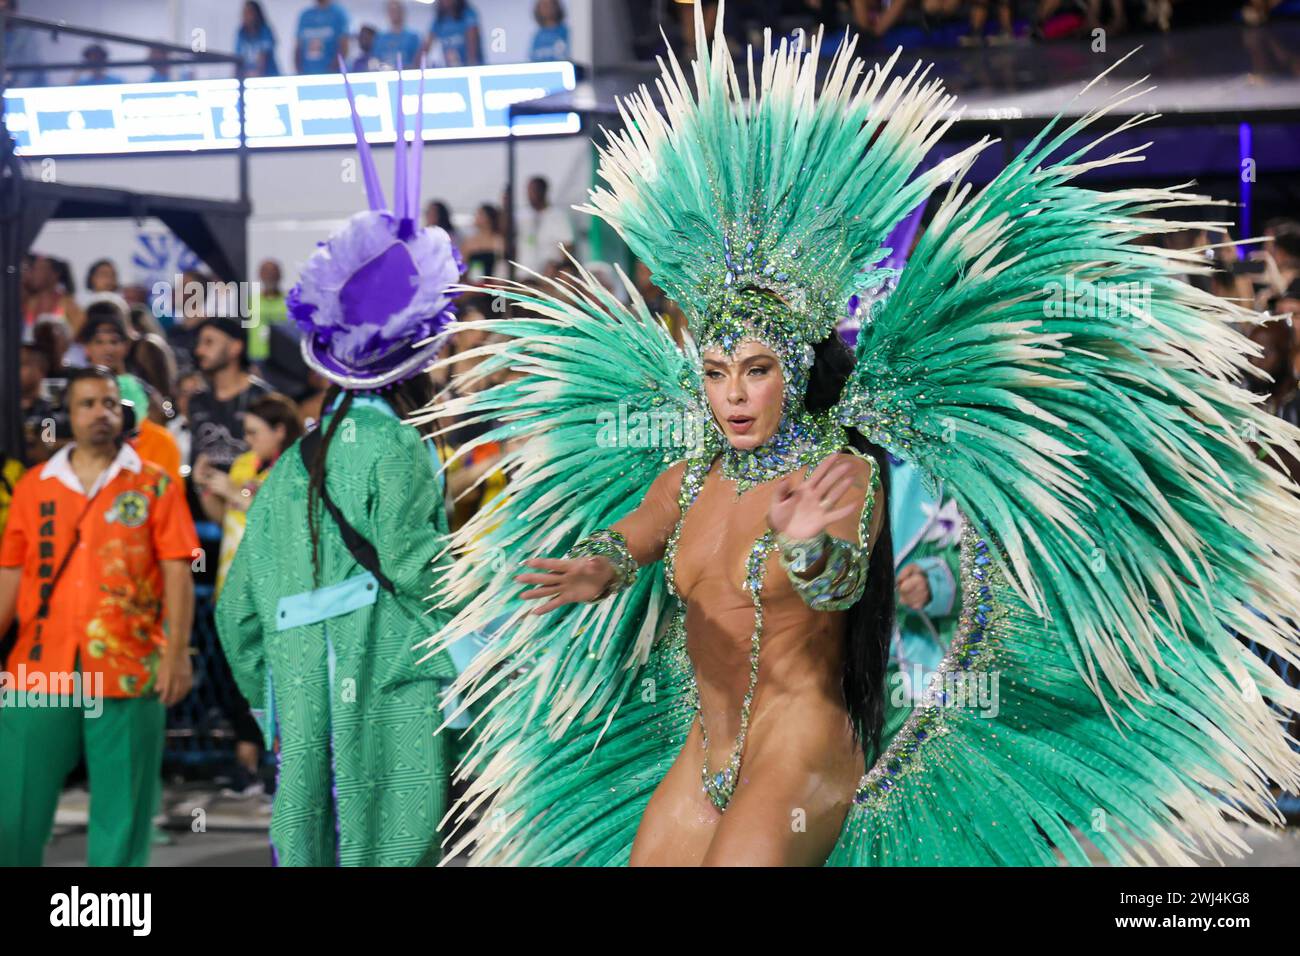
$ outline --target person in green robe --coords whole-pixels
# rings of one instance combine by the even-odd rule
[[[278,742],[279,778],[270,827],[273,853],[281,865],[431,865],[440,857],[439,823],[447,809],[453,730],[442,730],[441,693],[456,672],[447,651],[427,655],[414,647],[439,629],[444,618],[425,603],[445,565],[433,563],[443,553],[448,526],[435,449],[405,418],[433,401],[433,384],[426,370],[435,359],[453,316],[451,287],[464,268],[445,230],[418,227],[420,134],[410,155],[399,135],[394,209],[388,211],[367,145],[357,139],[370,209],[356,215],[309,259],[286,303],[300,330],[306,364],[332,382],[321,425],[283,453],[256,497],[217,608],[218,631],[236,681],[266,730],[269,745]]]

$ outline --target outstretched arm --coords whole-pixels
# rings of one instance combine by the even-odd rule
[[[642,502],[634,511],[607,529],[602,529],[578,541],[565,557],[557,559],[528,559],[524,564],[543,573],[517,575],[515,581],[534,586],[519,595],[526,600],[547,599],[529,613],[542,614],[568,603],[599,600],[631,584],[639,566],[652,563],[662,558],[669,538],[680,516],[679,495],[686,462],[680,462],[663,471],[651,485]]]

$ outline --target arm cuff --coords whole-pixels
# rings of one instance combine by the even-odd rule
[[[602,557],[609,561],[614,571],[614,580],[596,600],[601,600],[624,589],[636,580],[638,565],[630,553],[624,535],[620,532],[603,529],[581,539],[567,552],[566,557],[573,558],[597,556]]]
[[[792,586],[808,606],[816,610],[835,611],[849,609],[862,598],[867,582],[870,554],[870,528],[879,477],[875,459],[869,459],[871,466],[869,489],[859,515],[857,541],[848,541],[823,532],[808,541],[791,540],[777,533],[781,565],[785,567]],[[797,572],[813,567],[825,555],[826,561],[823,571],[812,579],[803,579]]]
[[[870,549],[822,533],[825,540],[826,565],[822,572],[812,579],[801,578],[782,550],[780,560],[795,590],[810,608],[829,611],[848,609],[860,599],[865,589]],[[821,556],[819,552],[814,559],[806,562],[805,567],[812,567]],[[811,546],[817,539],[805,543]]]

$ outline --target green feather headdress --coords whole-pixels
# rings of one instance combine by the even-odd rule
[[[756,338],[772,346],[783,359],[806,358],[808,347],[830,336],[853,295],[879,284],[886,272],[869,268],[891,251],[881,246],[894,224],[983,147],[983,141],[918,176],[917,167],[956,118],[948,114],[954,101],[919,65],[904,77],[888,78],[899,54],[873,70],[853,56],[856,40],[840,44],[818,94],[821,30],[808,51],[783,39],[755,71],[752,50],[743,87],[719,25],[711,47],[697,6],[697,58],[693,63],[694,91],[674,54],[657,82],[662,112],[646,87],[620,105],[625,130],[606,136],[598,172],[607,185],[593,190],[590,205],[580,208],[609,222],[649,268],[656,283],[685,310],[700,346],[720,345],[729,353],[739,341]],[[753,289],[769,291],[782,306],[755,309],[755,302],[773,298],[740,294]]]

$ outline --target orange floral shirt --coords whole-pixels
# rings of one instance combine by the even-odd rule
[[[27,473],[16,488],[0,551],[0,566],[22,568],[18,604],[19,636],[6,668],[13,675],[27,674],[27,687],[35,687],[36,675],[44,675],[48,685],[74,672],[79,657],[82,674],[103,673],[103,694],[108,697],[138,697],[154,692],[163,638],[161,560],[193,560],[199,545],[180,485],[157,466],[143,461],[132,447],[125,444],[88,499],[70,464],[71,445],[60,450],[48,463]],[[50,588],[66,555],[68,565]],[[42,617],[42,602],[48,592],[49,600]]]

